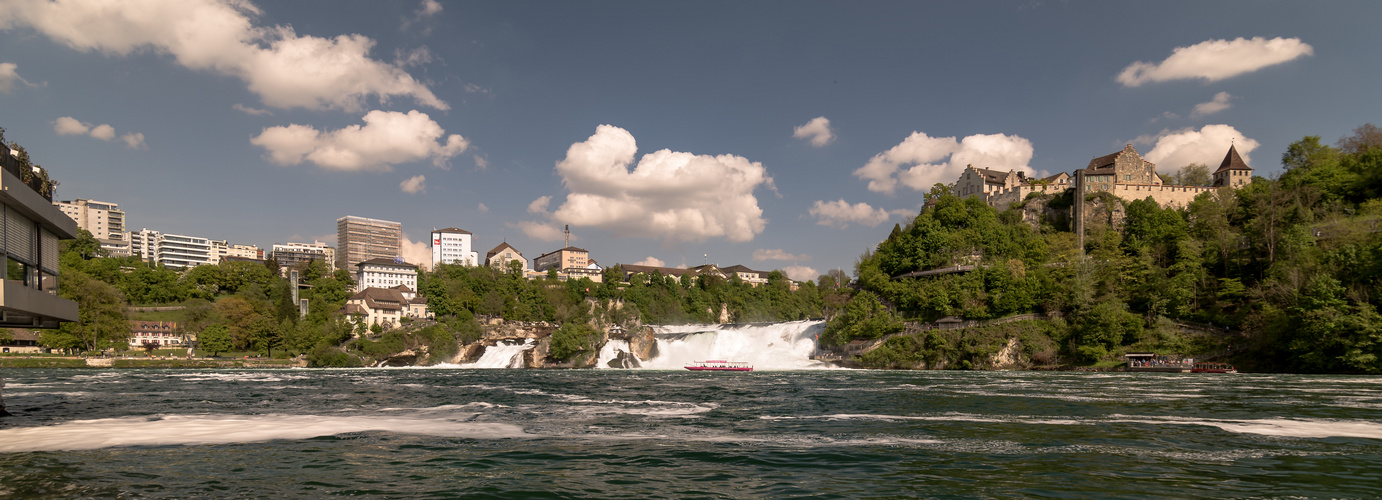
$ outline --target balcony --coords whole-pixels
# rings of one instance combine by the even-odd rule
[[[13,175],[29,188],[50,203],[52,202],[53,190],[57,183],[46,178],[46,173],[39,175],[31,169],[24,167],[17,158],[13,156],[8,146],[0,143],[0,167]]]

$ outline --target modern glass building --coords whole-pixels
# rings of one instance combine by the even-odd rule
[[[27,328],[56,328],[62,321],[78,321],[78,308],[75,302],[58,296],[58,240],[77,238],[78,224],[53,205],[51,189],[46,194],[42,180],[18,161],[7,146],[0,144],[0,192],[1,244],[6,264],[1,272],[4,286],[0,288],[0,327]]]

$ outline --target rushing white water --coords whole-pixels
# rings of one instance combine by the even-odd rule
[[[597,359],[596,368],[609,368],[609,362],[617,357],[620,352],[631,352],[631,348],[627,340],[609,340],[602,348]]]
[[[688,363],[705,360],[721,360],[749,362],[757,370],[790,370],[831,368],[828,364],[811,360],[810,356],[816,348],[816,337],[824,328],[823,321],[798,321],[757,326],[702,325],[657,326],[657,357],[643,361],[643,367],[653,369],[682,369]]]
[[[523,356],[524,352],[532,349],[537,345],[533,339],[526,339],[523,343],[511,342],[501,342],[486,348],[480,359],[473,363],[462,365],[467,368],[525,368]]]

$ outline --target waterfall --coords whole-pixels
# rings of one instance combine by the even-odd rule
[[[536,347],[535,339],[527,339],[521,343],[514,341],[502,341],[493,346],[487,347],[481,357],[474,363],[460,365],[466,368],[525,368],[523,353]]]
[[[751,363],[755,370],[789,370],[829,368],[830,365],[809,359],[816,347],[816,336],[824,330],[823,321],[797,321],[759,325],[697,325],[655,326],[658,356],[650,360],[643,360],[643,368],[660,369],[682,369],[687,364],[695,361],[710,360],[742,361]]]

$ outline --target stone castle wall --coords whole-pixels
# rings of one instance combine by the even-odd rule
[[[1116,184],[1109,192],[1120,198],[1128,201],[1141,200],[1150,196],[1163,208],[1186,208],[1199,194],[1214,191],[1215,187],[1195,186],[1177,186],[1133,184]]]

